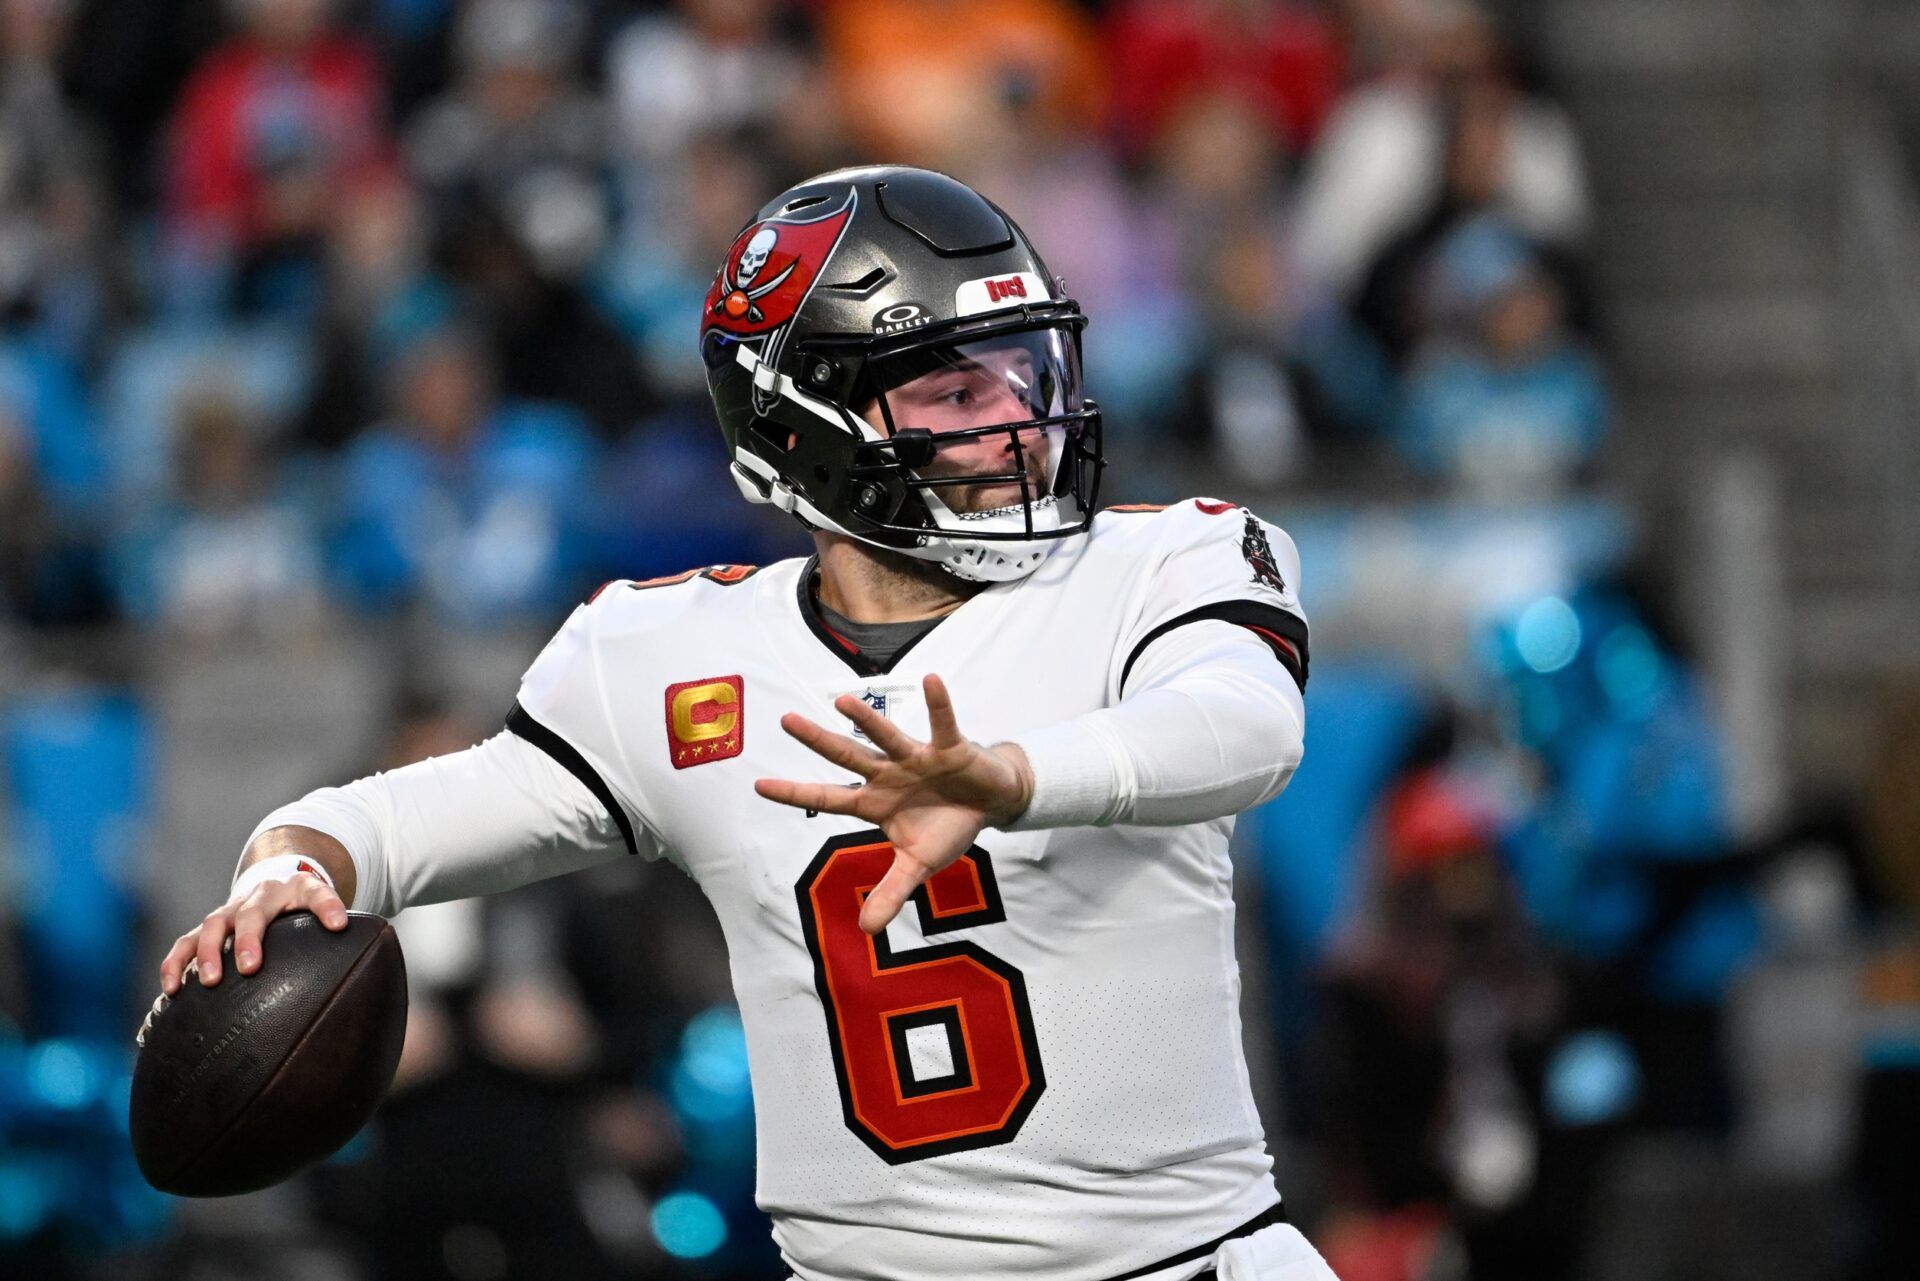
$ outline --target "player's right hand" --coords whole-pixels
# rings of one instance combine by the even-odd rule
[[[284,913],[309,910],[330,930],[346,929],[348,918],[345,904],[332,887],[308,872],[296,872],[286,879],[264,881],[245,895],[211,911],[198,926],[177,938],[160,967],[163,993],[170,997],[179,991],[190,968],[205,988],[215,986],[221,979],[223,946],[232,935],[234,962],[242,974],[251,974],[261,965],[262,937],[267,923]]]

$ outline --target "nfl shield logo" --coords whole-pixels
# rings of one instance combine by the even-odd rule
[[[888,694],[884,691],[878,691],[870,689],[861,692],[860,699],[881,716],[886,716],[888,712]],[[855,737],[866,739],[867,735],[856,726],[852,731]]]

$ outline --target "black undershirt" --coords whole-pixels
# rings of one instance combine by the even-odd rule
[[[813,602],[822,620],[829,628],[843,636],[881,668],[889,667],[899,653],[923,636],[941,621],[941,617],[897,622],[863,623],[849,619],[824,604],[815,592]]]

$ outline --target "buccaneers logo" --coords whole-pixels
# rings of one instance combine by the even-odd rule
[[[806,220],[769,219],[749,226],[734,242],[705,301],[705,324],[743,338],[768,333],[790,321],[816,281],[850,217],[853,205],[851,192],[847,200],[831,212]]]
[[[724,267],[721,281],[725,289],[718,306],[727,317],[737,321],[744,317],[748,323],[761,324],[765,318],[756,301],[776,289],[787,280],[798,264],[798,260],[789,261],[782,270],[764,283],[754,286],[754,279],[761,273],[778,242],[778,228],[764,225],[753,235],[740,255],[731,280],[727,279]]]
[[[1263,583],[1284,595],[1286,591],[1286,585],[1278,570],[1276,560],[1260,523],[1252,513],[1247,512],[1241,551],[1253,570],[1255,583]]]

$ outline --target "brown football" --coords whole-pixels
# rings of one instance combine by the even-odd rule
[[[408,1009],[402,949],[390,924],[378,916],[351,912],[345,930],[330,932],[309,912],[277,917],[264,932],[262,966],[251,975],[241,975],[227,959],[218,985],[207,989],[191,974],[176,996],[159,1003],[143,1030],[132,1083],[130,1119],[132,1146],[141,1171],[156,1189],[182,1196],[220,1196],[252,1191],[280,1182],[342,1147],[371,1117],[392,1079],[402,1047]]]

